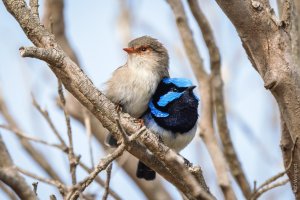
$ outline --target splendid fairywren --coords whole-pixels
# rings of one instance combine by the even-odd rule
[[[164,78],[159,84],[152,98],[149,103],[149,108],[147,112],[143,117],[146,127],[159,136],[165,145],[173,149],[178,152],[188,145],[191,141],[196,133],[198,116],[198,99],[193,92],[194,86],[190,80],[182,78]],[[138,165],[137,174],[137,178],[143,178],[147,180],[153,180],[155,177],[155,172],[140,161]]]
[[[107,81],[105,95],[113,102],[122,107],[123,111],[128,113],[135,118],[140,118],[147,109],[149,101],[156,89],[158,84],[163,77],[168,77],[169,75],[168,69],[169,63],[169,57],[166,48],[157,40],[148,36],[142,36],[131,41],[127,46],[129,47],[122,49],[128,53],[128,58],[126,64],[115,70],[111,78]],[[115,145],[116,141],[111,137],[109,135],[107,142],[111,145]]]

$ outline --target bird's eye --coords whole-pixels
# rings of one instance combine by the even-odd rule
[[[173,93],[174,92],[178,92],[178,89],[176,88],[172,88]]]
[[[148,49],[146,47],[142,47],[141,50],[142,51],[146,51]]]

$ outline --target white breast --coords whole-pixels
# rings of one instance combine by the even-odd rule
[[[164,129],[157,124],[151,116],[151,114],[149,114],[144,117],[144,122],[147,128],[148,128],[156,134],[160,136],[163,141],[165,145],[172,149],[173,149],[177,152],[181,151],[184,148],[191,142],[195,135],[197,128],[197,122],[195,125],[191,130],[185,133],[172,133],[171,131]]]
[[[158,74],[154,73],[153,71],[146,67],[135,68],[131,67],[125,67],[120,69],[114,73],[110,81],[107,83],[108,87],[106,90],[106,94],[109,99],[116,103],[120,103],[122,105],[124,112],[129,113],[132,117],[138,118],[146,111],[148,107],[148,103],[150,99],[154,93],[159,82],[161,78]]]

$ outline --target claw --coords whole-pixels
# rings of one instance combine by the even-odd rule
[[[184,164],[188,167],[192,167],[193,165],[193,164],[189,162],[186,158],[183,157],[184,161]]]
[[[116,103],[118,104],[115,104],[115,108],[117,112],[121,112],[122,111],[122,107],[120,103]]]
[[[138,123],[139,123],[141,129],[144,125],[144,120],[142,119],[137,119],[133,122]]]

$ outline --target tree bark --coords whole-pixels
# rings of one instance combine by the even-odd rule
[[[46,61],[53,72],[62,82],[67,90],[83,105],[101,122],[103,126],[109,130],[117,139],[121,139],[122,135],[117,124],[119,120],[121,125],[128,134],[134,134],[140,130],[140,124],[135,122],[135,119],[124,113],[118,113],[115,108],[115,105],[111,102],[95,87],[91,81],[79,67],[67,56],[56,42],[53,35],[48,32],[40,23],[38,17],[31,12],[30,8],[28,8],[24,0],[3,0],[7,9],[15,18],[27,36],[33,43],[37,47],[24,48],[20,48],[20,52],[23,57],[34,57]],[[146,148],[139,143],[134,141],[127,145],[126,149],[141,160],[147,165],[159,173],[172,183],[186,195],[189,199],[214,199],[205,185],[199,185],[205,181],[195,179],[201,176],[195,176],[190,173],[188,168],[181,162],[182,158],[178,156],[175,152],[165,146],[148,130],[139,136],[139,141],[146,146]],[[148,153],[146,149],[150,150],[152,154]]]
[[[0,137],[0,180],[7,185],[18,195],[20,199],[29,200],[33,200],[37,199],[36,195],[27,183],[26,183],[24,178],[19,174],[14,166],[13,162],[2,139],[1,134]]]
[[[300,115],[300,96],[299,55],[294,55],[299,51],[295,49],[295,43],[294,36],[297,31],[294,27],[296,25],[293,19],[293,11],[295,8],[293,1],[284,1],[282,8],[282,16],[281,20],[277,17],[267,0],[261,1],[242,1],[226,0],[228,1],[216,0],[219,5],[234,25],[241,39],[244,48],[253,66],[263,79],[265,88],[271,92],[277,101],[285,127],[283,127],[282,136],[282,143],[287,144],[293,144],[300,135],[300,125],[299,121]],[[300,164],[299,159],[293,159],[292,165],[298,169],[289,172],[288,175],[291,183],[299,186],[300,182],[300,177],[299,168]],[[292,187],[297,199],[300,199],[300,187]],[[290,160],[287,152],[283,149],[283,153],[284,161]],[[300,155],[300,148],[297,144],[295,150],[295,155]],[[288,142],[283,142],[287,139]]]
[[[57,42],[68,56],[80,67],[80,62],[67,37],[65,31],[66,30],[64,16],[64,0],[46,0],[44,4],[44,13],[42,21],[45,26],[54,34]],[[129,154],[126,154],[127,159],[123,163],[123,159],[117,159],[117,161],[127,174],[135,182],[145,195],[149,199],[163,199],[167,200],[172,198],[170,195],[162,184],[161,180],[158,178],[153,181],[155,182],[147,182],[137,178],[136,175],[137,159],[133,156]],[[66,108],[68,113],[73,117],[82,123],[84,123],[84,117],[83,113],[87,111],[72,95],[68,93],[66,100],[67,101]],[[106,151],[108,150],[104,143],[106,136],[108,132],[96,118],[92,114],[88,113],[90,115],[91,123],[91,129],[93,134]],[[154,194],[153,191],[157,191]],[[122,0],[121,3],[125,1]]]

